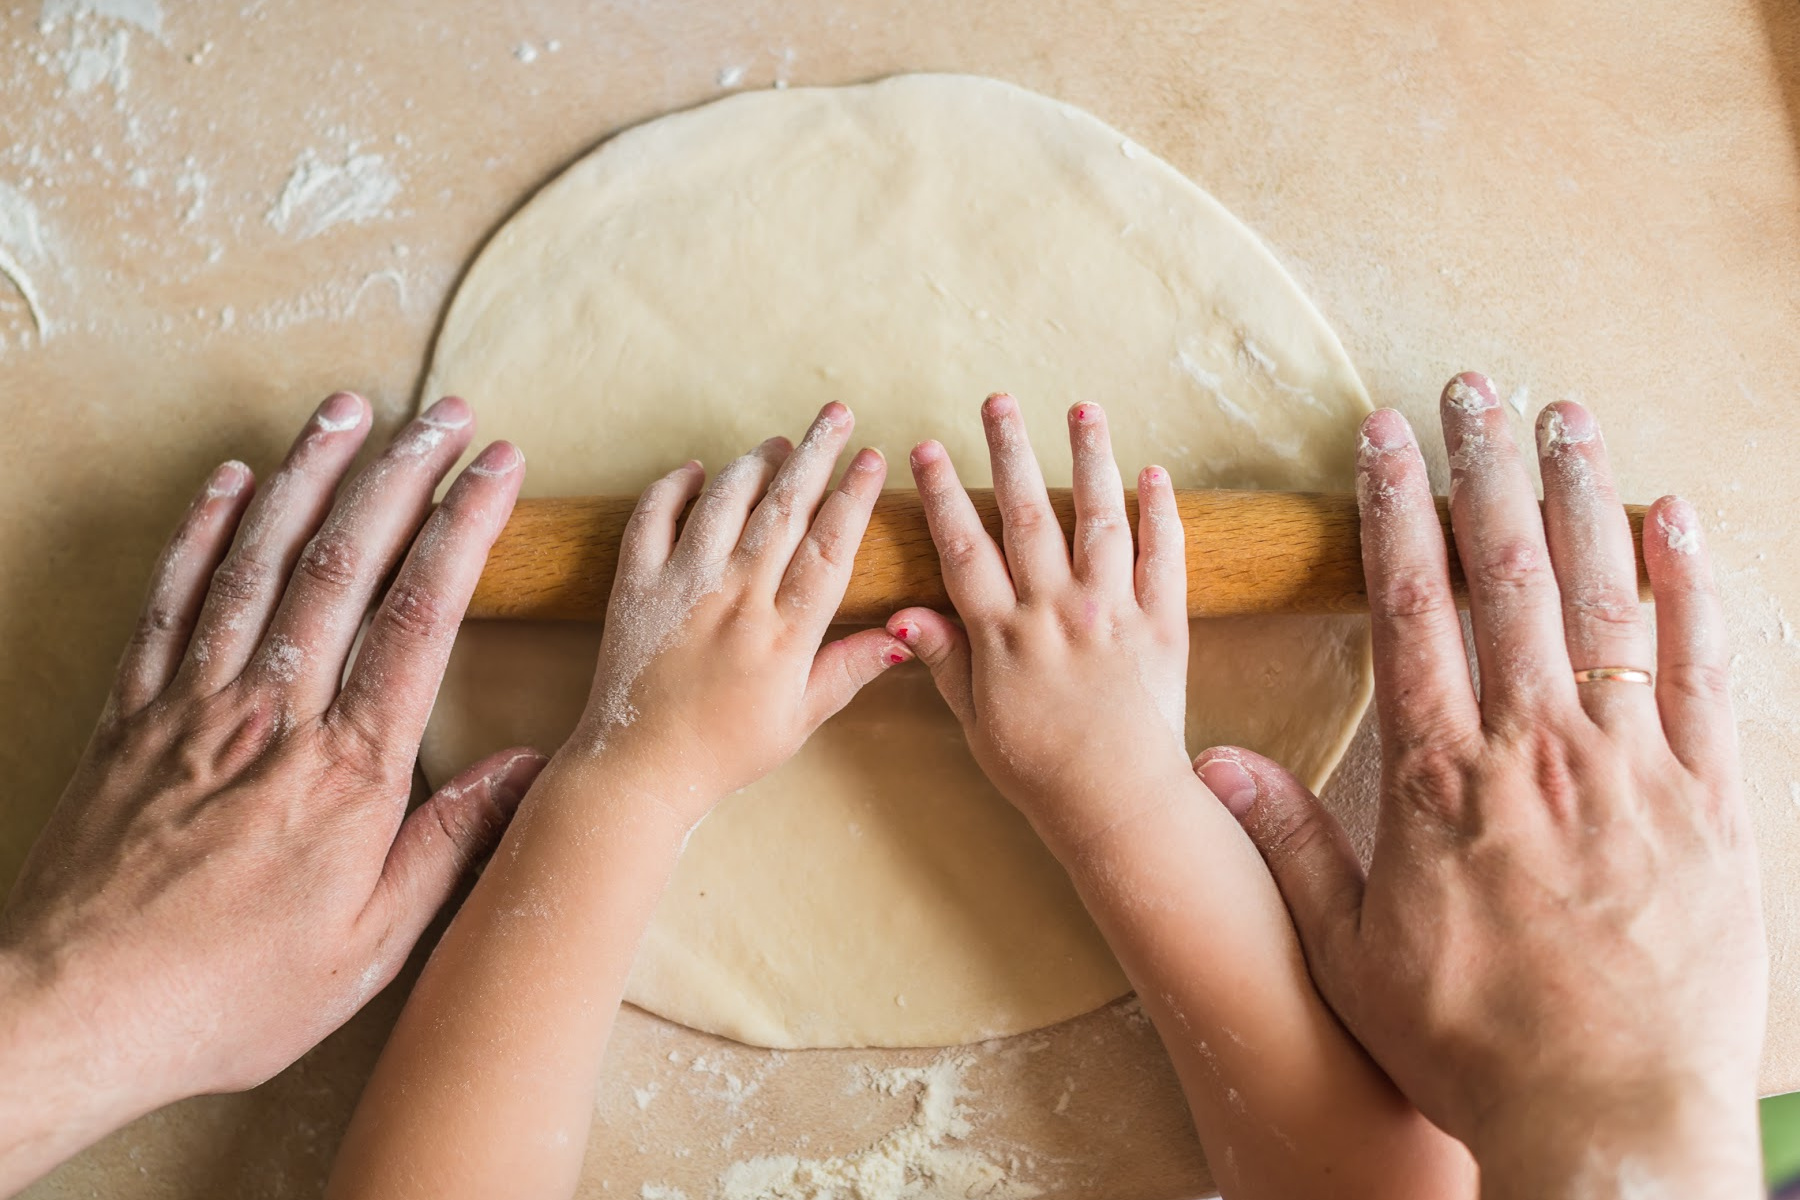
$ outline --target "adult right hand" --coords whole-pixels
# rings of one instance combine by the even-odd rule
[[[1307,790],[1273,762],[1237,748],[1207,750],[1195,770],[1240,820],[1265,857],[1294,915],[1314,980],[1343,1021],[1420,1109],[1476,1152],[1486,1197],[1755,1196],[1760,1189],[1755,1087],[1766,1005],[1766,964],[1752,843],[1739,778],[1721,614],[1696,513],[1681,499],[1659,499],[1646,519],[1644,548],[1656,601],[1655,687],[1615,677],[1577,682],[1582,668],[1653,666],[1651,635],[1638,603],[1632,541],[1592,415],[1571,402],[1546,408],[1537,426],[1545,499],[1542,515],[1490,381],[1465,373],[1446,387],[1440,408],[1452,467],[1451,506],[1456,549],[1467,577],[1481,688],[1471,681],[1442,538],[1419,449],[1398,412],[1378,411],[1364,423],[1358,466],[1364,558],[1372,615],[1383,767],[1378,837],[1366,876],[1342,830]]]

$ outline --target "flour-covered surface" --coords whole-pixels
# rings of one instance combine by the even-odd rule
[[[1800,18],[1777,0],[1671,0],[1651,22],[1628,0],[1578,6],[1538,0],[1494,10],[1318,0],[1121,0],[1101,10],[1030,3],[561,0],[526,6],[102,0],[0,0],[0,260],[34,295],[0,277],[0,404],[8,433],[0,489],[0,774],[0,880],[9,880],[81,751],[156,549],[209,466],[235,455],[266,471],[315,401],[340,385],[369,394],[387,430],[410,408],[445,298],[474,251],[526,195],[612,130],[740,88],[862,81],[894,72],[939,69],[994,75],[1089,109],[1197,180],[1262,235],[1339,332],[1371,393],[1429,428],[1437,389],[1457,367],[1486,368],[1528,421],[1546,402],[1576,396],[1598,412],[1628,496],[1683,491],[1710,520],[1739,655],[1736,684],[1775,961],[1767,1089],[1800,1088],[1800,531],[1800,445],[1791,416],[1800,378],[1800,200],[1794,118],[1800,115]],[[400,984],[302,1063],[249,1096],[199,1099],[138,1122],[33,1190],[36,1197],[313,1196],[399,999]],[[1017,1072],[978,1064],[967,1074],[973,1145],[1049,1196],[1175,1197],[1202,1186],[1172,1086],[1149,1038],[1113,1043],[1111,1058],[1055,1033]],[[666,1053],[708,1055],[722,1045],[627,1013],[609,1063],[587,1194],[721,1196],[719,1175],[680,1167],[743,1123],[724,1099],[681,1091]],[[766,1095],[796,1096],[738,1137],[731,1154],[827,1160],[862,1152],[911,1118],[915,1097],[872,1093],[844,1066],[807,1079],[786,1069],[764,1078]],[[317,229],[268,220],[302,163],[344,170],[367,155],[396,189]],[[1331,792],[1366,838],[1373,776],[1366,739],[1341,768]],[[1053,1161],[1070,1126],[1095,1133],[1085,1165]],[[930,1062],[928,1054],[871,1056],[879,1068]],[[1043,1140],[993,1132],[1003,1118]]]

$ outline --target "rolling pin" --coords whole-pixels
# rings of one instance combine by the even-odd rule
[[[1186,489],[1175,494],[1185,533],[1190,617],[1367,612],[1356,499],[1353,495]],[[469,608],[471,618],[601,621],[613,582],[621,534],[637,498],[620,496],[521,500],[493,547]],[[840,622],[876,624],[908,605],[950,607],[918,493],[888,490],[879,497],[856,557],[851,582],[836,616]],[[1000,518],[992,490],[971,488],[970,495],[989,532],[999,538]],[[1643,506],[1626,506],[1637,554],[1640,594],[1648,594],[1642,554]],[[1069,489],[1051,489],[1050,499],[1067,536],[1073,527],[1073,501]],[[1465,595],[1462,575],[1453,549],[1449,564],[1459,601]],[[1447,501],[1439,497],[1438,510],[1447,540],[1450,535]],[[1127,495],[1127,510],[1135,531],[1136,500]]]

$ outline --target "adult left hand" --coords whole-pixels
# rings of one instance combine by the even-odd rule
[[[527,750],[502,752],[467,770],[407,817],[414,758],[458,627],[492,541],[509,515],[524,472],[520,451],[503,442],[485,448],[432,511],[433,489],[471,441],[473,414],[458,398],[439,401],[339,492],[339,486],[371,425],[363,399],[339,393],[317,409],[276,474],[258,491],[242,463],[222,464],[205,483],[156,565],[147,601],[95,734],[0,916],[0,1195],[12,1191],[93,1139],[147,1111],[188,1095],[248,1088],[282,1069],[336,1028],[391,979],[466,867],[492,845],[544,758]],[[402,558],[347,676],[345,670],[362,620]]]

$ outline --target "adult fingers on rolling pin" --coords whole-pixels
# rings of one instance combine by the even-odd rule
[[[592,693],[582,721],[558,765],[605,763],[614,775],[635,765],[680,775],[679,819],[694,823],[720,797],[753,781],[792,755],[809,734],[879,673],[912,654],[884,630],[867,630],[819,645],[848,585],[854,555],[885,477],[885,462],[872,448],[856,452],[835,489],[830,478],[855,426],[850,409],[836,402],[824,406],[798,446],[773,437],[726,465],[707,487],[701,465],[690,461],[644,491],[625,533]],[[680,511],[691,499],[694,507],[682,525]]]
[[[1691,505],[1668,497],[1651,506],[1643,543],[1659,622],[1655,653],[1639,606],[1630,537],[1592,414],[1567,402],[1540,415],[1538,449],[1546,496],[1541,519],[1490,381],[1465,373],[1445,387],[1441,409],[1450,464],[1455,549],[1467,577],[1480,670],[1477,691],[1460,641],[1444,547],[1418,447],[1399,413],[1380,411],[1366,420],[1357,465],[1383,749],[1381,822],[1366,879],[1342,832],[1308,792],[1272,762],[1239,749],[1207,751],[1195,766],[1261,848],[1294,914],[1315,980],[1351,1030],[1426,1114],[1470,1144],[1483,1164],[1484,1193],[1552,1195],[1635,1177],[1693,1195],[1752,1195],[1758,1174],[1755,1091],[1767,975],[1752,850],[1738,773],[1719,608],[1701,531]]]
[[[30,1112],[0,1114],[0,1184],[18,1184],[112,1126],[179,1096],[247,1087],[280,1070],[350,1016],[396,972],[418,935],[470,862],[487,849],[544,760],[529,750],[506,751],[475,765],[406,817],[413,760],[453,636],[493,539],[510,513],[524,470],[518,450],[497,442],[478,455],[431,512],[431,493],[471,440],[472,416],[462,400],[444,399],[406,427],[367,467],[340,486],[370,427],[364,400],[339,393],[317,408],[276,473],[258,490],[245,466],[229,462],[212,473],[157,562],[145,607],[97,731],[0,916],[0,1003],[15,1020],[0,1030],[33,1028],[29,1054],[5,1047],[14,1079],[45,1077],[8,1095],[37,1097]],[[380,597],[359,658],[340,689],[357,626]],[[81,1014],[78,1027],[19,1014]]]
[[[979,764],[1054,846],[1072,844],[1123,818],[1133,802],[1152,803],[1170,789],[1095,786],[1097,775],[1114,775],[1122,762],[1144,778],[1183,776],[1187,766],[1182,746],[1187,628],[1182,530],[1168,473],[1152,466],[1138,477],[1140,549],[1134,554],[1104,412],[1098,404],[1080,403],[1068,411],[1076,517],[1073,555],[1050,504],[1017,400],[999,393],[981,408],[1002,520],[1004,550],[989,536],[941,444],[929,440],[913,450],[912,465],[951,599],[967,625],[967,631],[930,609],[907,609],[892,617],[887,628],[916,649],[967,732]],[[1163,753],[1143,755],[1146,728]]]

